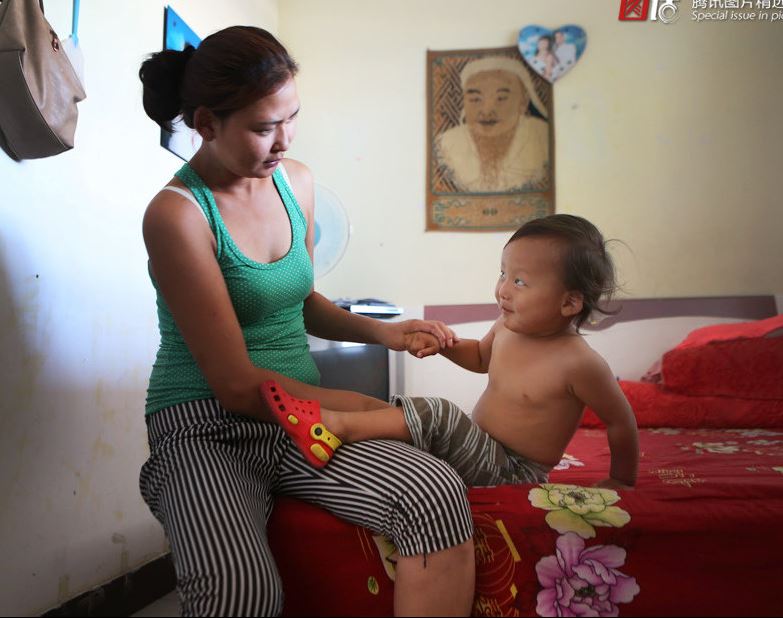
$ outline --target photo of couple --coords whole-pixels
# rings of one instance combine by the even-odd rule
[[[565,26],[558,28],[553,31],[539,26],[529,26],[521,30],[518,43],[521,54],[532,69],[551,83],[559,79],[574,66],[584,51],[586,44],[586,35],[583,29],[576,26]]]

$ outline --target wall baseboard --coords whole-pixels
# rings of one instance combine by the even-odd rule
[[[85,593],[42,615],[46,617],[97,616],[130,616],[175,589],[176,579],[171,554],[168,553],[134,571],[121,576],[99,587]]]

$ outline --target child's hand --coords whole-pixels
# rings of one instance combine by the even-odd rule
[[[412,333],[406,337],[406,343],[407,351],[418,358],[422,358],[439,353],[441,349],[440,343],[436,337],[428,333],[419,331]]]
[[[631,485],[629,485],[612,478],[608,478],[600,481],[594,484],[594,487],[615,490],[632,490],[635,488]]]

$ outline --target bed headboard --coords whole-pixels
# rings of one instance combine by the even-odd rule
[[[631,299],[616,301],[607,308],[620,310],[616,315],[599,316],[588,321],[582,328],[586,341],[605,358],[615,374],[621,379],[638,380],[662,354],[676,345],[693,329],[712,324],[756,320],[775,316],[783,310],[783,296],[752,296],[654,299]],[[416,359],[406,354],[396,354],[391,377],[391,391],[413,395],[443,396],[455,402],[468,413],[486,385],[487,375],[470,373],[454,365],[446,359],[438,356],[425,359]],[[442,321],[452,327],[461,337],[481,339],[499,314],[496,304],[464,304],[460,305],[430,305],[406,311],[406,317],[420,317]]]
[[[616,323],[658,318],[697,316],[743,320],[754,320],[767,318],[779,314],[778,300],[783,300],[771,295],[759,296],[708,297],[653,299],[630,299],[614,301],[606,308],[613,312],[618,311],[615,315],[598,315],[585,324],[582,330],[603,330]],[[454,324],[495,320],[500,313],[495,302],[485,304],[441,305],[428,305],[423,308],[423,319],[440,320],[447,324]]]

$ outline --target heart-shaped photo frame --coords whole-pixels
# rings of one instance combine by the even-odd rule
[[[523,28],[519,33],[518,46],[521,54],[529,66],[552,84],[559,79],[574,67],[584,52],[587,41],[586,32],[581,27],[573,25],[565,25],[553,30],[536,25],[531,25]]]

